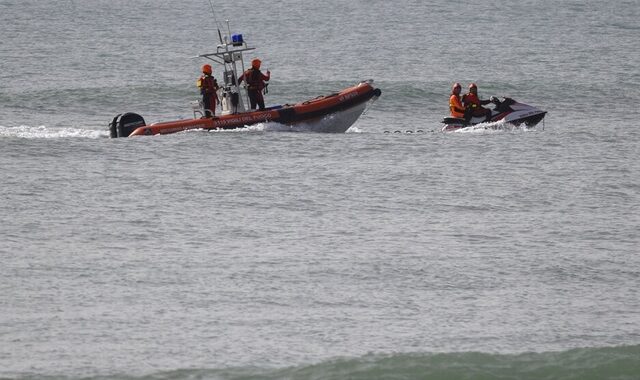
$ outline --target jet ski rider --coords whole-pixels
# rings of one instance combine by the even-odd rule
[[[252,67],[244,72],[239,78],[238,83],[241,83],[244,79],[247,84],[247,91],[251,105],[251,109],[255,109],[257,104],[260,110],[264,110],[265,108],[263,93],[264,89],[266,93],[267,84],[264,82],[270,80],[270,71],[267,71],[265,76],[260,70],[261,60],[256,58],[251,61]]]
[[[204,117],[212,117],[215,115],[215,111],[217,100],[217,91],[219,87],[217,81],[212,75],[212,68],[210,64],[206,64],[202,66],[203,75],[197,80],[197,85],[200,89],[202,96],[202,100],[205,113]]]
[[[480,100],[477,94],[477,86],[474,82],[469,85],[469,92],[462,97],[466,112],[465,113],[465,120],[468,121],[474,116],[485,116],[485,121],[491,121],[491,110],[481,106],[488,104],[492,102],[492,100]]]
[[[461,90],[461,84],[456,82],[452,87],[452,92],[449,101],[450,112],[452,117],[461,118],[465,118],[465,109],[462,103],[460,94]]]

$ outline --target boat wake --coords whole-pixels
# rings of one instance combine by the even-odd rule
[[[353,125],[365,109],[365,103],[354,108],[324,116],[318,119],[299,123],[292,125],[288,125],[275,122],[265,122],[247,126],[243,128],[223,130],[205,130],[209,133],[233,133],[290,132],[333,133],[359,133],[359,129]],[[60,127],[34,126],[20,125],[22,126],[10,127],[0,126],[0,138],[44,139],[83,138],[92,139],[109,138],[109,131],[68,127]],[[203,132],[199,130],[184,131],[185,133],[194,132]]]
[[[23,126],[11,127],[0,126],[0,137],[11,138],[38,139],[49,139],[72,138],[87,138],[91,139],[108,138],[110,133],[102,130],[85,129],[68,127],[61,128],[57,127],[37,126]]]
[[[480,133],[484,134],[491,133],[514,132],[519,131],[532,131],[536,129],[533,127],[528,127],[524,124],[517,126],[508,122],[503,119],[498,121],[481,123],[466,127],[457,129],[450,131],[446,131],[449,133]]]

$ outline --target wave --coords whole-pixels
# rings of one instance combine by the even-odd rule
[[[416,379],[489,379],[493,380],[508,379],[560,379],[574,380],[629,379],[638,379],[640,372],[640,345],[599,348],[581,348],[555,352],[512,354],[497,354],[474,352],[446,353],[401,353],[390,355],[368,355],[358,358],[338,358],[314,364],[276,369],[271,368],[249,367],[217,369],[183,369],[152,373],[140,376],[115,375],[91,377],[81,377],[87,380],[152,380],[194,379],[233,380],[253,380],[320,379],[327,380]],[[58,376],[36,375],[23,375],[14,378],[21,380],[62,378]],[[74,377],[61,377],[69,380]]]
[[[258,369],[242,369],[226,371],[175,371],[159,375],[161,379],[203,378],[244,380],[263,379],[350,379],[354,380],[379,379],[494,379],[584,379],[637,379],[640,372],[640,346],[627,347],[575,349],[561,352],[533,353],[514,355],[504,355],[472,352],[462,353],[418,354],[400,354],[384,356],[372,355],[354,359],[339,359],[308,366],[294,367],[279,370],[265,371]]]

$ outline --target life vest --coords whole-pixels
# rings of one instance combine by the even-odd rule
[[[479,99],[477,95],[473,93],[467,93],[463,98],[464,104],[465,102],[465,107],[469,108],[476,108],[480,106],[481,106],[480,100]]]
[[[259,69],[251,68],[244,72],[243,76],[248,86],[248,90],[254,90],[261,91],[265,86],[263,79],[263,75]]]
[[[212,76],[208,75],[203,75],[198,79],[196,84],[200,88],[201,94],[213,94],[217,91],[218,87],[217,81]]]
[[[461,101],[459,96],[454,94],[453,93],[450,97],[449,104],[450,108],[451,116],[459,118],[464,118],[464,108]]]

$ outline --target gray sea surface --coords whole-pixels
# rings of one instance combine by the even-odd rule
[[[640,1],[482,1],[473,3],[363,0],[341,1],[216,1],[196,0],[70,0],[66,1],[0,0],[0,378],[209,378],[213,379],[354,378],[573,378],[638,378],[640,345],[640,99]],[[308,133],[268,123],[237,131],[219,132],[194,131],[163,136],[109,140],[107,124],[118,112],[138,112],[149,122],[192,117],[189,102],[198,98],[195,82],[203,61],[192,57],[215,50],[218,25],[224,29],[229,18],[232,33],[242,33],[272,74],[267,104],[291,103],[327,94],[371,78],[383,94],[346,134]],[[451,133],[440,132],[452,82],[477,82],[481,97],[508,96],[549,111],[543,123],[534,128],[469,129]]]

